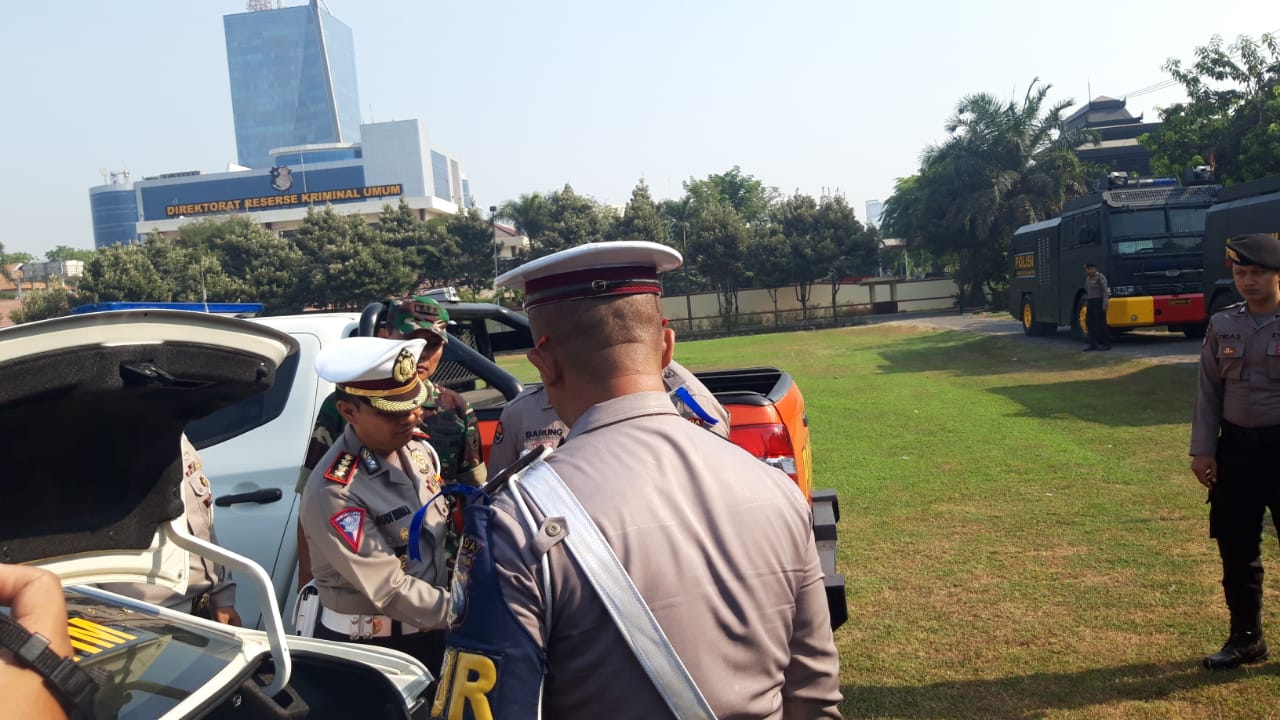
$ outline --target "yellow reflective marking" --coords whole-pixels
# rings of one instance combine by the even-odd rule
[[[438,686],[431,713],[431,718],[442,718],[452,682],[452,678],[457,655],[456,649],[448,648],[445,655],[440,676],[441,681]]]
[[[497,669],[493,660],[483,655],[459,651],[449,701],[449,720],[463,720],[465,708],[470,706],[473,718],[477,720],[493,720],[493,714],[485,694],[494,688],[498,678]],[[475,677],[471,677],[474,671]]]
[[[73,647],[84,652],[95,653],[102,649],[114,647],[137,638],[133,635],[109,628],[85,619],[73,617],[68,619],[68,631]]]

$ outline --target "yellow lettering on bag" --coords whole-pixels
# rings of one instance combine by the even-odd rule
[[[106,649],[119,645],[136,638],[132,635],[116,630],[111,629],[82,618],[73,617],[68,619],[68,630],[73,647],[79,651],[94,654]]]
[[[493,720],[493,713],[485,694],[496,686],[498,678],[497,668],[493,660],[483,655],[458,651],[455,663],[456,667],[451,677],[448,703],[449,711],[448,720],[463,720],[466,708],[470,706],[472,717],[476,720]]]

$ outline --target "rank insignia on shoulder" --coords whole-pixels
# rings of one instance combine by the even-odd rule
[[[329,480],[344,485],[348,485],[353,478],[356,468],[355,462],[356,458],[352,453],[343,452],[338,454],[330,468],[325,472],[324,477]]]
[[[365,512],[362,508],[346,508],[336,513],[331,517],[330,522],[339,535],[354,552],[358,552],[362,541],[363,533],[363,523]]]

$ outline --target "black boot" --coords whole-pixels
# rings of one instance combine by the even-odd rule
[[[1211,670],[1223,670],[1236,668],[1240,665],[1262,661],[1268,658],[1269,652],[1264,638],[1260,629],[1233,630],[1224,646],[1219,652],[1206,656],[1202,662],[1205,668]]]

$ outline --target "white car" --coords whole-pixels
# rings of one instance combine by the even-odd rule
[[[0,497],[7,512],[0,529],[0,562],[36,564],[57,573],[64,581],[70,631],[81,667],[100,672],[104,679],[95,699],[96,717],[145,718],[298,718],[425,717],[431,673],[415,659],[393,650],[286,635],[270,577],[253,561],[188,535],[179,488],[182,471],[179,438],[189,421],[254,396],[267,400],[276,377],[298,363],[303,343],[264,325],[199,313],[149,310],[78,315],[0,330],[0,422],[9,463]],[[241,598],[255,597],[264,630],[228,627],[83,585],[110,582],[149,582],[185,592],[190,551],[233,569]]]

